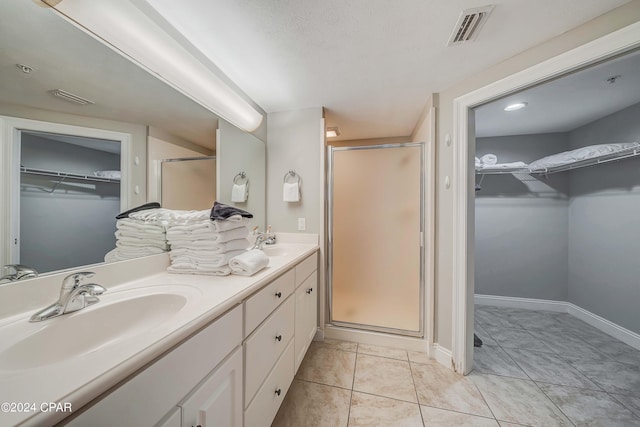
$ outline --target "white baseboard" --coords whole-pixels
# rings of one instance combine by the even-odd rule
[[[525,298],[474,294],[474,303],[478,305],[485,305],[505,307],[558,312],[566,313],[567,311],[566,302],[559,301]]]
[[[567,313],[573,316],[635,348],[640,350],[640,335],[576,305],[572,303],[560,301],[544,300],[524,298],[495,296],[476,294],[474,297],[474,303],[480,305],[488,305],[493,306],[540,310]]]
[[[431,354],[430,352],[430,357],[434,359],[439,363],[445,367],[449,369],[454,370],[452,352],[436,343],[432,347]]]

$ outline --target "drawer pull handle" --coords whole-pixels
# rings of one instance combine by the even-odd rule
[[[280,292],[276,292],[275,295],[277,298],[281,298],[282,297],[282,293]]]
[[[312,294],[311,293],[313,290],[313,288],[310,288],[306,290],[307,295],[308,294]]]
[[[279,396],[281,395],[281,389],[279,388],[275,390],[275,394]]]
[[[276,337],[275,337],[277,341],[281,341],[282,339],[282,335],[276,335]]]

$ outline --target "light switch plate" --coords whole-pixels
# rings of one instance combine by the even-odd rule
[[[305,231],[306,229],[306,219],[304,218],[298,218],[298,231]]]

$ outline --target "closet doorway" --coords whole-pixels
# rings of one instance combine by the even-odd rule
[[[423,238],[424,186],[424,143],[403,144],[329,148],[329,296],[331,325],[411,336],[423,336],[424,264]]]
[[[474,168],[471,164],[476,145],[472,110],[484,104],[528,88],[536,87],[542,82],[549,82],[604,60],[628,53],[634,49],[640,47],[638,36],[640,25],[636,23],[602,38],[536,65],[455,99],[454,104],[454,161],[455,167],[453,185],[454,212],[453,267],[453,328],[452,353],[455,370],[465,374],[469,373],[473,367],[474,341],[473,337],[474,319],[473,313],[475,256],[474,251],[475,224],[474,199]],[[554,112],[544,111],[548,119],[555,119]],[[606,85],[610,84],[607,79],[615,76],[603,76],[602,84]],[[603,97],[594,105],[601,105]],[[521,181],[516,185],[527,185]],[[505,158],[507,162],[513,161]]]
[[[4,244],[0,251],[1,264],[25,264],[43,273],[103,262],[105,254],[115,246],[115,216],[128,206],[128,173],[131,135],[119,132],[11,117],[0,117],[0,122],[5,131],[2,136],[5,149],[1,160],[5,182],[0,195],[6,209],[2,218],[2,235]]]

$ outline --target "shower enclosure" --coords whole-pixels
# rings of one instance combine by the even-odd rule
[[[330,321],[331,325],[412,336],[423,336],[424,273],[424,220],[424,143],[407,143],[370,146],[344,147],[329,147],[329,173],[328,240]]]

